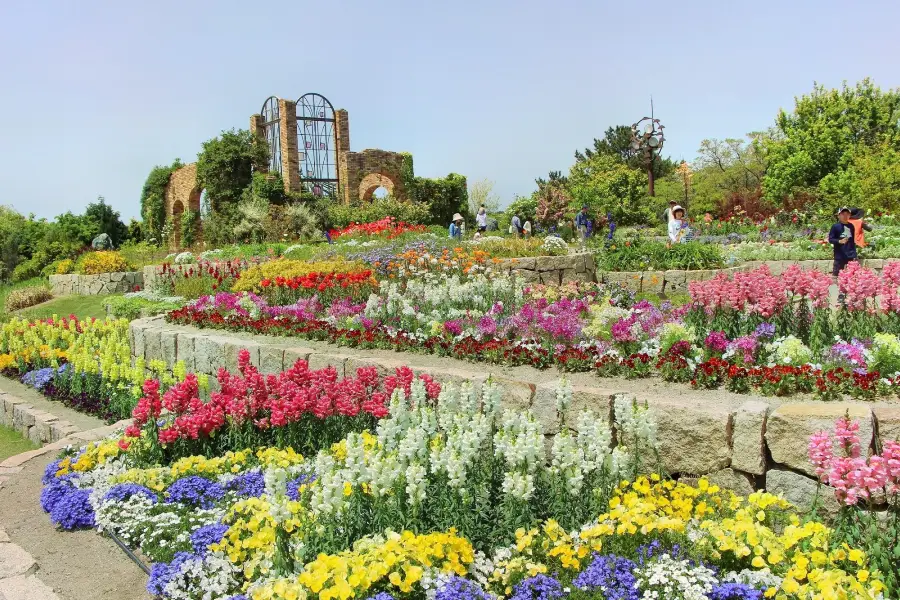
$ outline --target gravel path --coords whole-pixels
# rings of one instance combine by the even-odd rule
[[[151,598],[145,590],[147,576],[109,539],[92,530],[69,532],[58,531],[40,507],[41,478],[45,468],[56,456],[56,450],[41,449],[13,457],[3,464],[10,465],[25,459],[30,459],[19,466],[1,466],[0,473],[5,480],[0,488],[0,600],[147,600]]]

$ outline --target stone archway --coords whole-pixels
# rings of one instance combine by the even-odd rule
[[[175,250],[181,250],[181,229],[180,224],[181,214],[188,210],[200,214],[202,191],[197,182],[197,168],[196,163],[192,163],[175,170],[170,176],[165,195],[166,205],[166,217],[172,219],[175,230],[172,234],[170,240],[170,249]],[[198,218],[195,240],[200,240],[202,235],[202,227]]]
[[[394,191],[397,184],[392,177],[381,173],[370,173],[363,178],[359,186],[359,199],[364,202],[369,202],[373,199],[373,195],[377,189],[384,188],[390,196],[394,197]]]

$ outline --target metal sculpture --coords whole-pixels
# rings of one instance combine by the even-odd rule
[[[648,180],[648,195],[655,196],[653,164],[656,157],[660,154],[665,141],[664,128],[659,119],[653,116],[653,105],[651,100],[651,117],[644,117],[632,126],[632,137],[631,148],[642,153],[647,164]]]
[[[270,96],[264,103],[260,114],[263,120],[264,134],[269,150],[269,172],[274,172],[281,173],[282,169],[281,154],[280,123],[280,118],[279,99],[274,96]]]
[[[296,102],[297,118],[297,129],[299,152],[301,181],[305,190],[317,196],[336,195],[339,182],[338,177],[335,129],[335,116],[333,107],[329,100],[320,94],[310,93],[300,97]]]

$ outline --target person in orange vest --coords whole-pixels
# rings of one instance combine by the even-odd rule
[[[865,213],[864,209],[857,207],[851,209],[850,223],[853,223],[854,231],[855,245],[859,248],[865,247],[866,245],[864,237],[864,231],[873,231],[872,226],[863,221]]]

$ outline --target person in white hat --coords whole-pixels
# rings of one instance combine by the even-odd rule
[[[684,214],[685,212],[682,206],[676,204],[671,211],[671,219],[668,224],[668,235],[670,244],[679,243],[682,241],[683,224]]]
[[[449,237],[453,239],[462,239],[463,229],[462,230],[464,219],[458,212],[453,215],[452,221],[449,227]]]

